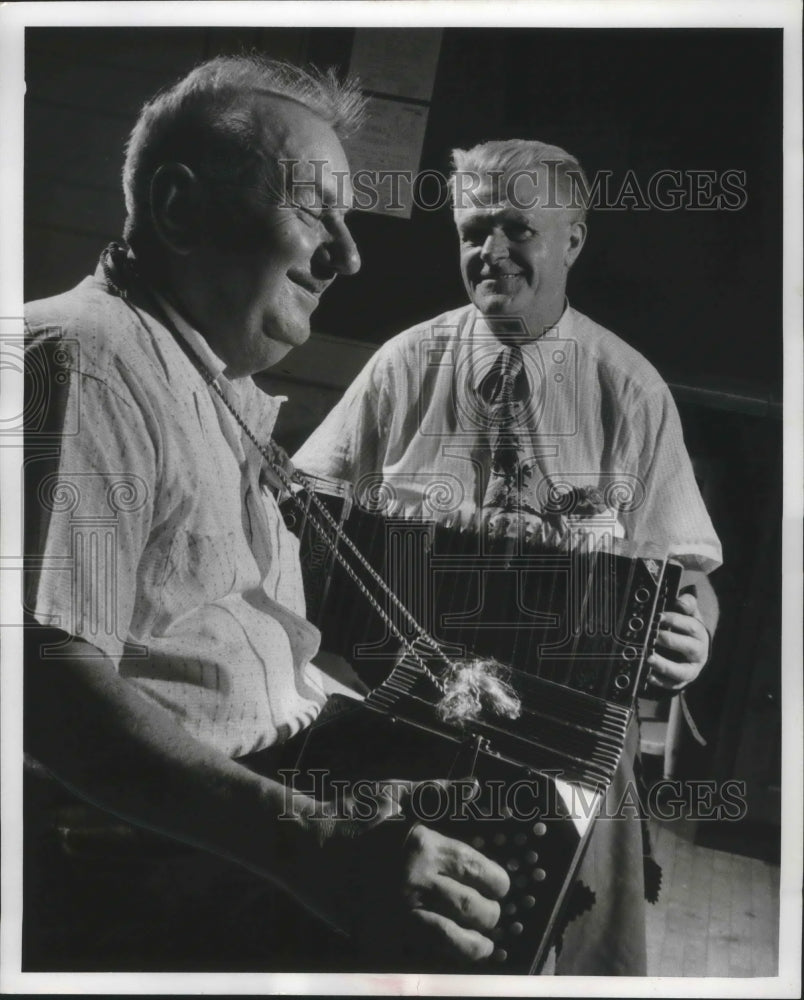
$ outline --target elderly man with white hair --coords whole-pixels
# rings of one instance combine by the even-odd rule
[[[31,303],[26,312],[29,375],[45,388],[46,412],[30,431],[27,482],[25,741],[30,760],[26,830],[24,968],[38,970],[340,969],[403,964],[415,967],[436,960],[471,963],[488,956],[509,876],[472,847],[420,825],[394,821],[399,804],[382,795],[370,819],[323,811],[307,794],[288,795],[274,775],[284,748],[318,716],[334,684],[312,664],[320,636],[305,616],[296,542],[285,527],[272,491],[281,457],[270,438],[280,402],[261,392],[252,379],[310,336],[310,316],[333,280],[356,273],[361,262],[346,221],[352,194],[342,138],[357,125],[364,101],[354,84],[257,57],[230,57],[205,63],[146,104],[129,139],[124,172],[127,246],[107,247],[94,274],[63,295]]]
[[[721,563],[720,545],[698,491],[673,399],[660,375],[635,349],[569,305],[566,280],[585,243],[588,183],[576,159],[558,147],[535,141],[505,139],[454,152],[452,187],[461,272],[470,303],[419,324],[384,343],[293,460],[306,473],[346,480],[361,488],[380,482],[394,504],[432,511],[433,518],[478,514],[538,533],[546,548],[589,543],[599,527],[679,560],[684,568],[680,598],[663,616],[649,667],[651,683],[667,691],[679,691],[694,680],[706,662],[717,617],[717,603],[706,575]],[[639,821],[626,818],[597,820],[577,880],[588,888],[586,911],[568,923],[558,941],[557,973],[645,975],[643,837]],[[633,725],[607,804],[621,803],[634,786],[637,732]],[[512,426],[499,436],[489,432],[495,411],[504,396]],[[549,516],[569,496],[572,508],[564,519]],[[435,489],[440,503],[428,503]]]

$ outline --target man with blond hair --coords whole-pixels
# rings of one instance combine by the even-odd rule
[[[647,551],[658,549],[683,564],[682,595],[663,617],[649,665],[651,683],[665,691],[679,691],[694,680],[707,660],[718,607],[706,575],[720,564],[720,546],[698,491],[671,393],[652,365],[622,340],[573,308],[566,299],[567,278],[587,239],[586,202],[590,187],[577,160],[561,148],[536,141],[502,140],[454,151],[453,206],[462,275],[470,303],[415,326],[384,343],[293,461],[305,472],[350,481],[361,491],[381,484],[395,511],[412,508],[437,520],[479,515],[538,532],[546,545],[587,544],[597,524]],[[592,904],[565,927],[557,942],[556,972],[564,974],[646,975],[644,898],[657,888],[644,882],[642,825],[626,816],[597,820],[578,878]],[[607,804],[624,802],[635,781],[634,763],[638,738],[636,724],[629,731],[622,761],[608,794]],[[505,393],[511,428],[499,437],[492,430]],[[560,531],[549,513],[562,497],[573,499]]]

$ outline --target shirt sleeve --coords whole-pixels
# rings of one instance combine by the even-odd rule
[[[660,386],[635,405],[629,421],[635,447],[640,484],[630,509],[622,512],[627,535],[637,543],[656,547],[677,559],[687,568],[711,572],[722,564],[721,546],[701,496],[684,440],[681,422],[674,402],[667,386]]]
[[[119,373],[106,374],[81,355],[78,344],[59,339],[35,342],[27,352],[28,371],[36,371],[47,389],[44,417],[26,439],[26,555],[25,594],[26,608],[41,624],[54,626],[90,642],[117,663],[127,640],[137,593],[138,567],[151,527],[158,474],[154,426],[132,383]]]

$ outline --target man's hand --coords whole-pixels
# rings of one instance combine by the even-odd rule
[[[691,593],[684,593],[677,598],[673,610],[662,613],[654,652],[648,659],[650,683],[664,690],[678,692],[695,680],[708,659],[710,647],[710,636],[702,621],[696,597]]]
[[[362,953],[394,966],[426,969],[429,959],[468,965],[488,957],[494,948],[490,935],[500,916],[499,900],[507,893],[510,883],[505,870],[468,845],[419,823],[412,826],[399,817],[415,786],[406,782],[393,782],[393,795],[387,795],[375,819],[323,818],[308,813],[299,828],[313,834],[318,845],[303,850],[295,873],[288,879],[288,888],[298,891],[297,873],[303,868],[308,891],[299,894],[331,921],[350,931]]]
[[[367,873],[375,889],[381,887],[378,877],[383,869],[393,875],[365,911],[356,915],[354,934],[363,954],[378,954],[392,964],[401,961],[408,967],[426,969],[428,961],[439,960],[465,965],[490,957],[494,947],[490,934],[500,918],[500,899],[507,893],[510,883],[507,875],[501,867],[465,843],[448,837],[422,824],[417,824],[410,831],[402,849],[401,866],[387,857]],[[372,892],[365,902],[371,903]]]
[[[118,817],[225,857],[281,885],[333,925],[351,932],[361,944],[382,945],[387,964],[426,968],[428,957],[447,956],[460,963],[488,956],[493,946],[487,934],[499,919],[499,900],[508,890],[506,872],[470,847],[402,817],[415,787],[411,782],[382,782],[373,810],[369,799],[340,803],[328,814],[309,796],[289,792],[280,782],[259,775],[189,735],[163,707],[145,700],[101,652],[80,639],[72,639],[69,658],[48,660],[38,656],[42,644],[66,639],[58,630],[26,628],[26,745],[29,752],[78,794]]]

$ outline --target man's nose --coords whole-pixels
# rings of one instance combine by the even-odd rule
[[[504,233],[499,230],[495,230],[488,235],[481,249],[481,258],[485,261],[495,261],[508,256],[508,243]]]
[[[355,242],[345,220],[338,220],[329,240],[324,247],[329,264],[333,270],[340,274],[349,275],[357,274],[361,266],[361,258]]]

